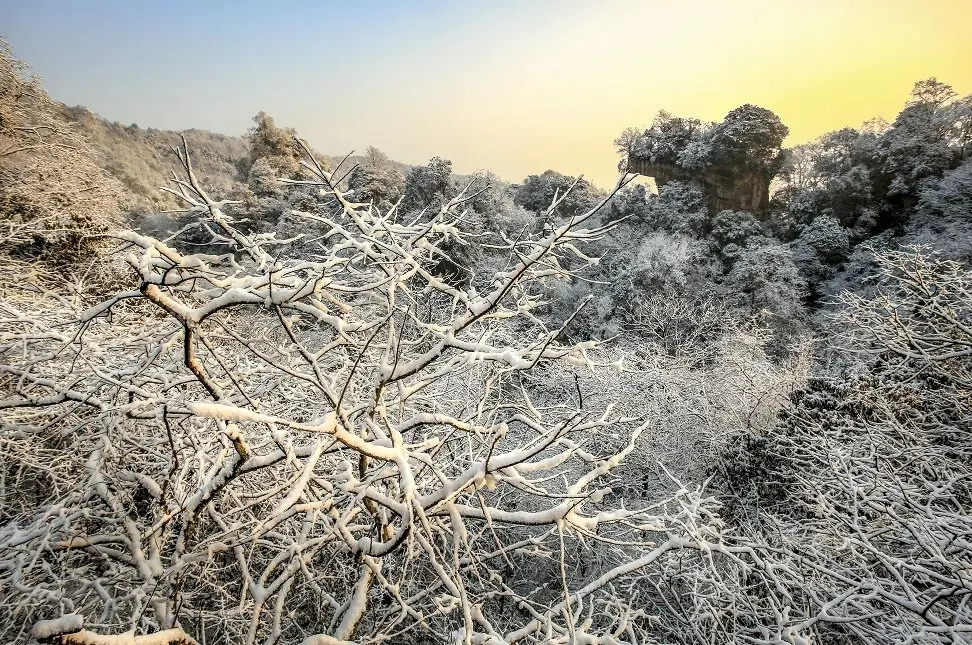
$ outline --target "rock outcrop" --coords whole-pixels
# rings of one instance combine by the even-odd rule
[[[653,178],[661,187],[674,180],[698,182],[705,190],[708,210],[713,214],[723,210],[758,212],[768,209],[770,180],[780,169],[785,160],[782,143],[789,131],[776,114],[765,108],[747,104],[729,112],[722,122],[707,124],[697,119],[676,117],[661,111],[650,129],[640,133],[629,128],[616,142],[625,150],[629,170]]]
[[[675,166],[653,163],[647,160],[629,157],[629,170],[647,177],[652,177],[660,188],[673,180],[684,181],[696,181],[703,186],[706,196],[708,210],[712,214],[725,210],[759,212],[768,208],[769,198],[769,188],[771,177],[762,169],[755,169],[715,165],[696,171],[691,171]]]

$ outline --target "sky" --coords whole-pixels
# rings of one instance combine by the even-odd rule
[[[963,95],[972,93],[972,0],[518,0],[425,0],[263,1],[167,0],[0,0],[0,33],[42,79],[51,96],[69,105],[83,105],[112,121],[164,129],[198,128],[241,135],[259,110],[269,112],[279,125],[293,127],[317,149],[333,156],[374,145],[403,163],[421,164],[435,155],[452,159],[456,173],[488,169],[513,182],[551,168],[570,175],[581,174],[604,188],[614,184],[618,159],[612,141],[625,127],[648,127],[658,110],[715,121],[742,104],[753,103],[774,110],[790,128],[789,145],[878,116],[892,121],[916,80],[935,76]]]

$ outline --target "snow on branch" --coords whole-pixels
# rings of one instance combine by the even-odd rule
[[[406,222],[397,212],[351,201],[301,141],[304,150],[307,179],[289,181],[337,208],[294,213],[321,231],[312,247],[283,256],[273,235],[243,232],[224,210],[233,203],[212,198],[200,185],[186,147],[179,152],[182,171],[169,191],[231,250],[221,255],[186,253],[162,241],[127,230],[114,233],[134,280],[122,294],[29,326],[7,320],[2,351],[23,357],[4,366],[9,391],[1,399],[9,410],[30,409],[36,423],[65,428],[78,464],[64,473],[46,511],[24,515],[0,531],[0,551],[36,554],[13,560],[1,575],[31,589],[39,607],[63,602],[121,636],[66,635],[63,641],[156,643],[167,634],[202,633],[217,623],[226,642],[338,642],[402,630],[442,631],[458,620],[467,643],[488,623],[496,599],[513,591],[502,582],[505,562],[540,558],[558,540],[616,543],[615,561],[643,541],[641,525],[678,532],[657,517],[661,509],[612,508],[608,500],[612,474],[635,445],[644,421],[601,410],[536,405],[517,377],[549,362],[597,364],[589,357],[598,343],[561,344],[561,328],[548,329],[533,312],[543,283],[569,277],[595,261],[579,249],[610,227],[586,227],[594,210],[547,232],[509,244],[511,262],[494,276],[463,289],[436,275],[446,241],[463,240],[464,190],[436,212]],[[598,448],[597,436],[620,431],[632,437],[616,450]],[[66,583],[49,589],[52,574]],[[561,619],[548,613],[549,630]]]
[[[500,244],[510,260],[490,276],[459,285],[437,272],[455,242],[471,243],[462,227],[470,186],[432,213],[406,214],[357,202],[301,141],[304,177],[285,181],[318,202],[294,213],[312,233],[282,246],[273,234],[249,231],[202,188],[185,147],[172,191],[227,252],[198,254],[133,231],[114,232],[129,278],[117,294],[100,301],[4,310],[0,322],[0,420],[8,450],[40,483],[0,529],[0,582],[5,610],[24,628],[50,616],[80,615],[104,637],[75,629],[63,642],[188,642],[320,644],[453,639],[462,643],[646,642],[661,620],[729,638],[735,609],[752,602],[757,587],[766,599],[746,610],[745,629],[755,643],[795,643],[832,616],[791,614],[787,606],[805,571],[784,555],[726,533],[715,498],[668,475],[661,483],[667,494],[628,500],[616,491],[633,485],[625,463],[638,456],[656,420],[643,413],[629,414],[630,401],[615,401],[617,360],[603,360],[599,341],[565,342],[564,325],[549,328],[538,314],[544,286],[579,274],[597,261],[583,249],[612,228],[594,217],[606,201],[553,227]],[[581,365],[590,379],[604,379],[601,396],[564,396],[543,388],[547,375]],[[38,634],[53,634],[56,623],[37,623]],[[34,454],[52,455],[51,464],[38,464]],[[874,592],[857,586],[848,598]]]

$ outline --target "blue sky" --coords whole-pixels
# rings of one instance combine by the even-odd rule
[[[451,158],[460,172],[488,168],[513,181],[550,167],[571,174],[584,173],[603,186],[612,182],[616,162],[611,141],[624,127],[648,125],[658,108],[714,120],[747,101],[775,110],[791,128],[793,143],[878,115],[893,118],[914,81],[935,74],[964,94],[972,91],[971,1],[929,0],[920,6],[901,0],[822,0],[812,3],[793,0],[664,0],[397,2],[285,2],[0,0],[1,29],[18,55],[40,75],[52,96],[70,105],[82,104],[111,120],[161,128],[202,128],[232,134],[243,133],[258,110],[268,111],[279,124],[294,127],[318,149],[336,155],[371,144],[408,163],[422,163],[435,154]]]

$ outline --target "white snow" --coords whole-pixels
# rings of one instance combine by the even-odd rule
[[[38,640],[80,631],[83,627],[83,616],[76,614],[66,614],[54,619],[37,621],[31,630],[31,636]]]

